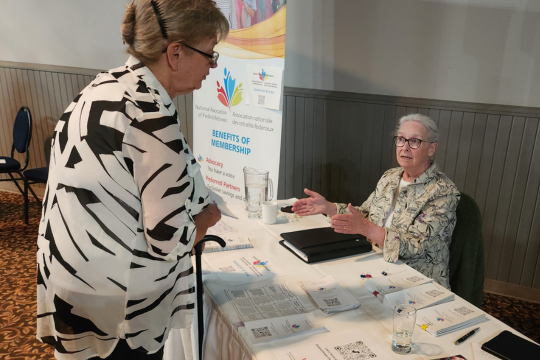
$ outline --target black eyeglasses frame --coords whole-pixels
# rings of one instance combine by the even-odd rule
[[[408,139],[402,136],[397,136],[397,135],[393,137],[394,143],[397,147],[403,147],[405,144],[405,142],[408,143],[409,147],[412,149],[416,149],[420,148],[423,142],[431,143],[433,143],[429,141],[416,138],[412,138]],[[420,142],[418,146],[419,147],[413,147],[410,142],[410,140],[416,140]],[[402,138],[406,141],[401,145],[398,145],[398,138]]]
[[[212,64],[217,64],[217,62],[219,58],[219,53],[215,51],[214,50],[212,54],[209,54],[193,47],[184,43],[180,41],[174,41],[176,42],[194,51],[195,51],[204,56],[207,57]],[[168,44],[162,51],[162,53],[166,53],[168,46]]]

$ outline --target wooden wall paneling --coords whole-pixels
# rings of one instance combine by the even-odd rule
[[[360,159],[360,174],[357,182],[359,189],[357,197],[347,201],[359,204],[363,203],[369,196],[374,189],[369,189],[371,163],[372,159],[373,125],[373,120],[375,113],[375,105],[371,103],[365,103],[363,107],[361,143],[357,147],[361,148]]]
[[[534,239],[533,240],[535,244],[529,248],[531,249],[538,248],[537,244],[540,238],[540,193],[536,199],[536,203],[533,220],[533,225],[531,229],[530,235],[530,239]],[[530,254],[532,258],[536,257],[535,266],[533,267],[527,267],[524,271],[532,271],[534,268],[534,275],[532,285],[533,289],[534,288],[540,289],[540,251],[535,252]],[[527,262],[528,259],[526,259],[527,264],[532,262]]]
[[[381,169],[382,150],[383,140],[385,138],[384,129],[385,110],[385,106],[381,104],[377,104],[374,106],[373,129],[373,134],[371,138],[371,157],[369,178],[368,185],[368,191],[371,193],[375,188],[381,176],[387,169]],[[361,201],[361,198],[356,200]]]
[[[321,189],[320,194],[328,198],[330,194],[330,185],[331,163],[331,158],[330,153],[332,145],[332,137],[331,139],[332,130],[335,125],[333,121],[333,100],[326,99],[324,102],[324,114],[323,118],[325,129],[323,137],[323,146],[322,144],[323,151],[322,156],[323,154],[322,163],[323,165],[321,175]]]
[[[439,124],[440,110],[435,108],[430,108],[428,111],[428,115],[436,124],[439,128]]]
[[[475,194],[477,185],[484,139],[485,131],[487,123],[487,114],[480,114],[476,113],[474,116],[474,120],[472,132],[470,152],[466,166],[467,169],[464,187],[459,191],[462,191],[474,198],[476,198]]]
[[[476,186],[475,199],[479,207],[484,219],[484,211],[486,203],[489,181],[491,174],[491,170],[493,162],[493,153],[496,146],[500,115],[489,115],[487,118],[487,124],[485,128],[484,139],[481,154],[479,173]],[[487,241],[487,237],[485,235],[483,240]]]
[[[450,120],[449,129],[446,140],[447,142],[445,158],[445,173],[451,180],[455,180],[455,174],[457,162],[458,152],[461,146],[460,137],[462,123],[463,117],[463,112],[457,111],[452,111]]]
[[[407,111],[406,107],[400,106],[396,106],[395,113],[394,125],[394,129],[396,129],[399,123],[400,118],[406,115],[407,115]],[[400,166],[395,155],[396,151],[395,147],[393,148],[394,152],[392,159],[391,168],[394,168]]]
[[[532,167],[532,162],[534,146],[536,138],[536,131],[538,127],[538,119],[534,118],[526,118],[523,135],[518,155],[517,167],[512,188],[512,194],[502,252],[504,255],[501,262],[501,266],[497,277],[503,281],[515,284],[521,284],[521,275],[527,244],[528,236],[524,234],[522,230],[531,228],[531,222],[534,209],[534,204],[530,204],[527,200],[526,195],[529,189],[529,183]],[[536,184],[536,190],[540,183],[537,179]],[[536,192],[531,197],[536,198]]]
[[[305,97],[299,97],[295,99],[295,109],[294,138],[293,142],[294,146],[294,164],[293,187],[293,197],[301,197],[303,186],[303,171],[305,158],[310,155],[304,154],[304,144],[305,140],[304,136],[305,126]]]
[[[497,134],[497,139],[495,149],[493,153],[493,162],[491,170],[485,209],[483,220],[483,233],[487,238],[491,240],[486,252],[487,263],[486,270],[486,277],[492,279],[496,279],[498,263],[500,259],[503,236],[505,224],[504,218],[507,213],[507,207],[509,204],[508,194],[502,188],[502,183],[506,158],[509,146],[510,133],[512,128],[512,116],[501,116],[500,123]]]
[[[42,118],[42,103],[40,101],[37,89],[38,89],[38,85],[36,80],[35,71],[29,69],[28,75],[30,86],[29,90],[31,94],[32,99],[33,117],[34,129],[40,140],[38,144],[39,151],[37,154],[38,164],[37,162],[36,167],[41,167],[46,165],[45,153],[43,147],[44,142],[47,136],[46,131],[44,130]]]
[[[393,167],[392,162],[395,157],[395,145],[393,141],[394,132],[396,119],[396,107],[392,105],[384,105],[384,120],[383,131],[381,141],[381,154],[380,169],[381,175],[387,170]]]
[[[52,83],[48,82],[50,79],[47,72],[41,72],[40,77],[45,108],[44,116],[46,117],[47,126],[50,136],[52,136],[54,129],[59,118],[56,114],[56,109],[54,97],[53,93],[51,93]]]
[[[359,121],[364,122],[363,114],[364,104],[358,102],[348,101],[344,106],[345,123],[342,129],[344,146],[342,154],[343,158],[343,164],[341,169],[342,185],[340,188],[339,198],[344,202],[357,203],[358,186],[360,178],[360,171],[358,165],[359,148],[362,146],[360,139],[364,135],[358,132],[359,126]]]
[[[10,126],[9,117],[10,119],[10,112],[8,109],[9,103],[9,99],[6,81],[5,76],[5,68],[0,67],[0,154],[3,156],[10,156],[10,154],[12,143],[12,126]]]
[[[58,81],[58,78],[54,76],[56,74],[47,71],[46,75],[47,81],[46,80],[47,89],[51,103],[51,115],[53,119],[58,120],[63,113],[63,111],[59,97],[60,97],[60,93]]]
[[[65,76],[65,74],[61,73],[56,73],[56,74],[58,78],[58,83],[60,90],[60,103],[61,113],[63,113],[67,107],[66,103],[70,100],[68,100],[69,97],[67,91]]]
[[[13,88],[13,92],[15,101],[14,100],[14,105],[13,119],[15,119],[16,114],[18,110],[22,105],[27,105],[23,102],[25,102],[25,98],[23,98],[24,94],[23,93],[21,81],[19,80],[20,74],[19,75],[20,69],[11,69],[11,80]],[[23,165],[25,160],[25,155],[21,155],[16,150],[14,157],[19,160]],[[31,157],[29,155],[29,162],[32,161]],[[30,150],[32,144],[30,144]],[[31,156],[31,151],[30,154]]]
[[[286,152],[285,148],[286,144],[286,139],[287,107],[287,98],[289,97],[284,94],[283,96],[282,113],[281,135],[280,148],[280,158],[279,167],[278,184],[275,184],[278,186],[277,191],[274,187],[274,194],[277,194],[275,199],[286,199],[285,182],[286,160]]]
[[[32,92],[32,88],[35,88],[35,83],[30,81],[31,77],[28,70],[22,70],[22,83],[26,99],[26,102],[31,111],[33,124],[32,129],[32,137],[31,141],[32,151],[30,154],[32,161],[28,167],[29,169],[42,166],[44,156],[42,147],[40,145],[44,143],[43,134],[39,121],[40,113],[39,108],[39,104],[36,97]]]
[[[343,116],[343,106],[344,102],[339,100],[334,100],[332,103],[332,110],[327,119],[330,125],[329,129],[329,133],[331,144],[329,148],[329,157],[330,171],[329,178],[330,180],[329,196],[330,201],[339,201],[339,192],[341,184],[340,179],[342,162],[343,134],[344,121]]]
[[[305,119],[304,120],[304,137],[303,152],[304,156],[302,176],[302,185],[299,193],[296,197],[300,198],[304,196],[304,188],[312,189],[313,160],[314,156],[314,136],[315,130],[313,118],[314,118],[314,98],[306,98],[304,106]]]
[[[78,94],[88,85],[86,81],[84,76],[82,75],[77,75],[77,79],[78,87],[77,85],[78,90],[77,94]]]
[[[364,143],[365,126],[367,119],[365,118],[366,104],[362,102],[349,103],[353,105],[352,114],[347,131],[350,137],[346,140],[350,142],[347,157],[347,162],[349,165],[348,174],[350,181],[349,187],[343,195],[345,202],[350,202],[356,205],[359,199],[360,185],[360,179],[363,175],[361,169],[361,161]]]
[[[286,109],[287,115],[287,119],[285,133],[285,145],[283,148],[286,154],[285,173],[285,183],[281,186],[285,185],[285,197],[288,198],[294,197],[294,172],[295,156],[294,152],[295,146],[294,142],[295,136],[294,132],[295,128],[296,112],[296,102],[294,96],[287,96]]]
[[[43,90],[43,85],[41,81],[41,75],[39,71],[34,71],[35,91],[35,95],[38,102],[39,112],[39,126],[43,134],[45,141],[52,136],[52,124],[48,124],[50,120],[48,116],[45,101],[45,96]],[[45,159],[43,166],[46,166],[49,160],[50,159]]]
[[[471,142],[474,125],[474,113],[466,112],[463,115],[461,131],[458,137],[455,141],[459,139],[458,146],[458,152],[456,162],[456,166],[454,178],[453,177],[454,182],[460,191],[464,191],[467,174],[467,166],[470,155]]]
[[[501,235],[495,239],[500,240],[500,254],[497,260],[498,264],[496,268],[498,281],[508,282],[509,274],[506,272],[510,270],[519,219],[521,215],[521,209],[523,201],[523,196],[528,169],[523,169],[523,162],[529,165],[530,161],[531,149],[525,150],[528,146],[524,132],[526,126],[525,117],[513,117],[512,126],[502,177],[501,190],[499,194],[498,211],[495,225],[496,233]],[[509,243],[508,237],[512,237],[511,243]],[[517,177],[521,174],[521,178]]]
[[[187,119],[194,119],[193,118],[193,95],[191,92],[190,94],[184,95],[186,101],[186,105]],[[187,125],[188,142],[192,148],[193,144],[193,131],[192,120],[191,121],[190,123],[188,120]]]
[[[429,108],[418,108],[418,113],[426,116],[429,116]]]
[[[525,251],[523,255],[518,251],[515,252],[511,271],[510,281],[513,282],[516,278],[520,278],[520,285],[531,287],[533,283],[537,259],[537,255],[540,249],[540,152],[540,123],[539,121],[535,133],[535,139],[529,172],[527,180],[526,193],[523,205],[522,217],[520,224],[516,243],[519,243],[518,249],[521,248],[521,244],[525,244]],[[517,272],[520,266],[522,266],[521,271]]]
[[[28,76],[27,74],[28,70],[24,69],[18,69],[17,72],[18,81],[20,88],[22,105],[29,107],[32,115],[34,114],[33,110],[31,93],[29,89],[28,80]],[[41,152],[39,148],[39,142],[42,141],[39,136],[38,132],[36,130],[35,120],[33,117],[32,136],[31,141],[29,147],[29,159],[28,168],[38,167],[37,166]]]
[[[439,120],[438,127],[440,135],[438,142],[438,147],[434,157],[438,165],[440,170],[446,173],[446,169],[445,165],[446,161],[446,154],[450,128],[451,114],[453,112],[446,110],[441,110],[439,114]]]
[[[315,98],[313,108],[313,143],[312,150],[313,154],[312,177],[311,182],[312,190],[321,194],[322,188],[321,182],[322,180],[323,167],[327,165],[323,161],[323,153],[326,149],[324,147],[327,129],[324,119],[324,100]]]

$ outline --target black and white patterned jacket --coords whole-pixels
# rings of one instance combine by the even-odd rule
[[[148,68],[131,56],[126,65],[100,74],[74,100],[59,120],[53,136],[49,176],[43,207],[38,243],[38,339],[55,345],[57,359],[86,359],[93,356],[105,357],[111,353],[120,337],[125,337],[132,348],[152,353],[162,347],[171,328],[190,327],[194,304],[195,290],[192,262],[189,255],[196,233],[193,217],[208,205],[209,197],[197,163],[179,128],[178,114],[168,94]]]

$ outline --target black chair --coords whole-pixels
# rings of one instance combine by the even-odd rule
[[[45,142],[44,147],[45,152],[45,156],[47,163],[47,167],[42,167],[25,170],[23,173],[25,180],[24,184],[25,208],[25,224],[28,224],[28,206],[29,202],[28,197],[28,191],[29,189],[37,202],[41,204],[41,202],[33,190],[29,185],[40,183],[46,184],[48,179],[50,150],[52,138],[48,138]]]
[[[19,186],[18,182],[19,180],[26,181],[22,173],[28,167],[29,154],[28,150],[31,139],[32,131],[32,119],[30,111],[26,106],[22,106],[17,113],[13,129],[13,142],[10,157],[0,156],[0,174],[8,174],[10,178],[4,179],[0,179],[0,181],[13,181],[23,196],[24,196],[24,190]],[[15,150],[21,154],[25,154],[24,165],[14,158]],[[27,206],[27,201],[25,197],[25,206]],[[19,177],[14,177],[15,173]]]
[[[450,282],[451,290],[459,296],[480,308],[482,307],[485,268],[484,259],[484,246],[482,232],[482,217],[478,206],[473,198],[466,194],[461,193],[461,197],[456,210],[456,215],[457,221],[452,236],[450,248]]]

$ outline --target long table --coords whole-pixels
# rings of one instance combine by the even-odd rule
[[[393,311],[383,305],[381,301],[364,288],[361,274],[369,273],[374,277],[383,276],[382,271],[392,274],[411,269],[407,264],[385,262],[378,248],[368,253],[307,265],[277,242],[282,239],[280,233],[329,226],[326,217],[319,215],[288,220],[280,216],[276,224],[268,225],[259,220],[249,220],[242,204],[229,207],[238,218],[223,217],[223,221],[248,235],[255,249],[261,249],[269,259],[277,262],[286,275],[257,282],[257,286],[267,286],[275,284],[312,280],[316,280],[329,275],[333,276],[340,285],[361,303],[360,308],[328,316],[319,309],[313,313],[319,323],[331,332],[340,332],[357,328],[367,331],[379,340],[378,344],[385,352],[382,359],[430,359],[460,354],[469,360],[474,359],[470,342],[482,343],[491,339],[503,330],[508,330],[522,337],[527,338],[488,314],[488,321],[478,325],[481,329],[477,335],[463,344],[457,346],[452,343],[468,330],[463,330],[440,337],[435,337],[416,326],[414,331],[412,352],[407,355],[397,355],[390,350],[393,322]],[[270,343],[253,344],[224,290],[247,287],[244,285],[232,286],[220,280],[216,273],[204,273],[207,308],[206,312],[207,326],[206,324],[205,359],[212,360],[254,359],[261,360],[283,360],[275,357]],[[174,330],[167,341],[164,360],[195,359],[196,347],[196,330]],[[210,269],[209,263],[204,263],[210,256],[203,255],[203,268]],[[279,201],[280,205],[292,203],[293,199],[286,201]],[[298,334],[298,339],[309,336]],[[184,346],[192,341],[192,346]]]

